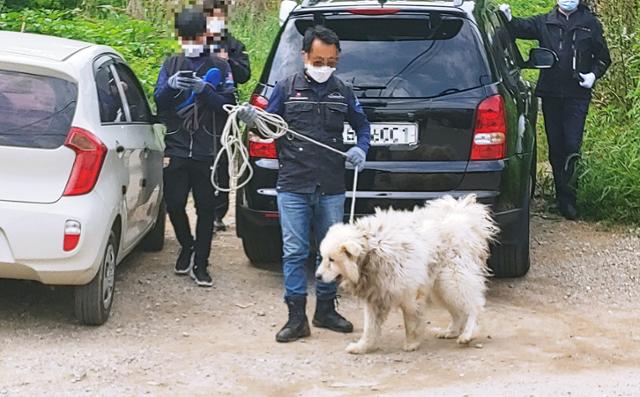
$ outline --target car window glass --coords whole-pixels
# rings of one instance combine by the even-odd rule
[[[70,129],[75,112],[77,95],[77,87],[74,83],[54,77],[37,75],[5,70],[0,70],[0,146],[11,146],[50,149],[59,147],[63,144]]]
[[[117,123],[126,122],[121,99],[118,90],[116,81],[110,67],[109,68],[110,63],[105,63],[96,72],[95,77],[98,95],[101,122],[106,123]]]
[[[341,39],[342,51],[336,74],[344,81],[351,84],[360,97],[418,98],[435,97],[482,86],[490,75],[489,68],[481,50],[482,46],[472,24],[465,19],[451,16],[418,14],[379,18],[327,17],[324,24],[335,31]],[[302,69],[301,49],[303,33],[314,22],[310,19],[290,20],[283,32],[270,68],[268,84],[272,85]]]
[[[151,114],[149,108],[148,103],[137,79],[131,70],[125,65],[120,63],[116,63],[115,66],[117,73],[121,81],[123,90],[125,94],[131,117],[131,122],[142,122],[147,123],[151,122]]]
[[[506,65],[509,70],[518,70],[518,64],[519,54],[515,48],[513,41],[507,27],[504,24],[498,14],[491,14],[491,23],[494,27],[496,37]]]

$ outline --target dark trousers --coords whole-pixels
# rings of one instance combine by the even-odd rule
[[[215,212],[216,210],[215,218],[218,220],[222,220],[227,213],[229,208],[229,195],[227,192],[215,191],[215,197],[214,201],[215,205]],[[216,182],[220,187],[229,188],[229,182],[228,163],[225,155],[220,162],[216,173]]]
[[[586,118],[590,102],[590,98],[570,98],[542,97],[542,106],[549,151],[549,160],[552,167],[556,192],[556,199],[559,204],[576,204],[577,176],[575,172],[576,163],[579,158],[583,137]]]
[[[210,255],[214,229],[215,210],[214,189],[210,181],[212,161],[198,161],[191,159],[185,159],[172,157],[168,166],[164,168],[164,195],[167,206],[167,211],[180,245],[184,248],[193,248],[195,252],[195,262],[199,264],[206,264]],[[195,239],[192,235],[186,209],[187,200],[190,192],[193,193],[197,216]]]

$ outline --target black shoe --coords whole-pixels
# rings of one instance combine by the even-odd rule
[[[223,232],[227,230],[227,226],[225,224],[222,219],[216,219],[214,222],[214,229],[217,233],[219,231]]]
[[[578,218],[578,214],[577,210],[573,204],[569,203],[561,203],[558,207],[560,213],[565,219],[570,220],[575,220]]]
[[[310,336],[310,330],[306,313],[306,296],[295,296],[284,299],[288,307],[289,315],[288,321],[282,329],[276,334],[276,341],[282,343],[291,342],[303,337],[307,337]]]
[[[202,265],[195,264],[192,268],[190,274],[191,278],[195,281],[198,286],[205,287],[212,287],[213,285],[212,279],[210,275],[207,270],[208,264]]]
[[[335,299],[323,300],[318,299],[317,302],[315,314],[312,322],[315,327],[326,328],[336,332],[347,333],[351,333],[353,330],[353,324],[337,313],[335,309]]]
[[[194,255],[193,248],[186,248],[182,247],[180,251],[175,265],[174,272],[179,275],[184,275],[190,273],[193,266],[194,260]]]

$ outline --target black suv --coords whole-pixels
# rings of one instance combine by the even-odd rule
[[[530,84],[521,77],[521,68],[551,68],[556,60],[555,53],[544,49],[532,49],[529,61],[524,62],[507,29],[506,22],[495,4],[481,0],[473,2],[387,1],[307,1],[291,12],[275,42],[258,86],[251,100],[253,104],[264,108],[276,83],[302,69],[301,47],[304,31],[313,24],[322,24],[334,30],[341,39],[342,52],[336,75],[353,87],[372,124],[372,145],[368,154],[366,168],[359,177],[356,212],[361,215],[373,213],[376,207],[410,208],[444,195],[461,196],[474,192],[482,203],[489,204],[502,231],[500,241],[492,247],[490,265],[497,277],[521,277],[529,270],[529,207],[536,175],[536,121],[538,109]],[[279,262],[281,258],[281,240],[276,201],[277,154],[274,143],[250,137],[247,142],[255,172],[253,180],[237,194],[237,231],[249,259],[254,263]],[[345,124],[344,143],[355,143],[355,133]],[[352,173],[347,172],[347,189],[351,189]]]

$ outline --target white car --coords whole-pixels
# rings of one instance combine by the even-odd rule
[[[165,216],[162,181],[163,142],[154,131],[154,117],[138,80],[119,54],[109,47],[41,35],[0,31],[0,278],[34,280],[49,285],[75,285],[75,311],[80,323],[99,326],[108,319],[114,295],[116,265],[141,242],[149,250],[161,250],[164,243]]]

